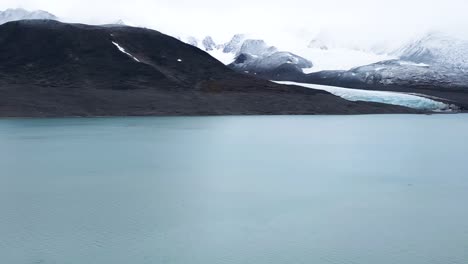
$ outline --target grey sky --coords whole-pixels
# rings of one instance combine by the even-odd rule
[[[200,36],[210,34],[216,39],[226,40],[235,33],[242,32],[268,36],[282,35],[287,37],[310,38],[321,29],[336,32],[345,37],[352,36],[357,39],[377,38],[390,40],[433,29],[455,31],[464,36],[468,36],[468,17],[465,13],[468,8],[468,1],[464,0],[358,0],[289,0],[285,1],[249,0],[222,1],[216,0],[200,0],[196,1],[180,0],[164,1],[154,0],[0,0],[0,9],[19,7],[30,9],[40,9],[48,11],[66,20],[88,23],[107,23],[121,18],[134,24],[150,27],[172,34],[183,34]]]

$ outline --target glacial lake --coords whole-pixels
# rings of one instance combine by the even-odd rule
[[[193,117],[30,119],[0,119],[0,263],[11,264],[144,264],[162,263],[191,264],[247,263],[258,264],[468,264],[468,114],[451,115],[424,115]]]

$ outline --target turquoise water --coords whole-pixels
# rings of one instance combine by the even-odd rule
[[[155,118],[35,119],[0,119],[0,264],[57,264],[224,263],[386,264],[468,264],[468,115],[381,115],[377,116],[289,116],[267,117],[177,117]]]

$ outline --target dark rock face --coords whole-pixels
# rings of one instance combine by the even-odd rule
[[[67,24],[49,20],[29,20],[6,23],[0,27],[0,116],[75,116],[184,115],[247,114],[338,114],[414,112],[406,108],[368,103],[348,102],[325,92],[298,87],[280,85],[234,72],[203,51],[153,30],[122,26],[107,27],[76,24]]]

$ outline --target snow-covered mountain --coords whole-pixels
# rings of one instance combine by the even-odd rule
[[[292,81],[356,87],[368,88],[373,86],[380,87],[397,87],[442,89],[449,88],[468,88],[468,41],[439,33],[432,33],[405,44],[388,55],[377,54],[369,51],[339,48],[314,41],[305,51],[294,53],[306,58],[310,58],[314,63],[313,67],[305,69],[301,72],[291,71],[286,74],[267,76],[274,80]],[[256,49],[265,50],[266,48],[258,43],[250,48],[255,51]],[[245,55],[241,61],[256,59]],[[326,64],[326,60],[332,60],[334,64]],[[300,60],[293,64],[302,65]],[[352,66],[355,62],[361,62],[360,64]],[[261,66],[267,67],[268,63]],[[293,46],[289,51],[294,50]]]
[[[118,19],[118,20],[111,24],[118,25],[123,25],[124,26],[129,24],[122,19]]]
[[[206,36],[202,41],[202,45],[206,51],[212,51],[217,49],[221,49],[222,48],[221,46],[216,44],[211,36]]]
[[[250,54],[250,55],[258,57],[267,56],[278,51],[277,47],[267,45],[267,44],[264,40],[254,39],[246,39],[242,44],[238,51],[237,50],[237,55],[246,54]]]
[[[318,73],[308,76],[320,76],[332,82],[344,82],[356,84],[360,84],[370,86],[386,86],[415,87],[422,88],[426,87],[451,88],[457,88],[468,87],[468,75],[461,69],[448,68],[438,65],[431,65],[401,60],[390,60],[354,68],[349,71],[331,71]],[[310,82],[314,82],[314,79],[309,79]]]
[[[361,89],[388,90],[425,93],[448,98],[464,108],[468,108],[468,42],[462,39],[453,38],[446,35],[432,33],[411,42],[403,45],[389,55],[373,53],[370,51],[345,48],[338,48],[334,46],[324,46],[316,41],[317,46],[310,45],[296,53],[294,47],[285,52],[281,52],[278,48],[270,46],[261,40],[246,39],[237,51],[235,61],[229,66],[240,72],[244,72],[264,78],[279,81],[292,81],[306,83],[331,85]],[[460,89],[466,89],[467,95],[460,95]],[[327,60],[331,60],[333,63],[327,64]],[[323,72],[318,70],[326,68]]]
[[[259,56],[259,53],[272,53],[267,50],[272,47],[276,51],[282,51],[290,54],[289,58],[282,56],[275,56],[276,58],[280,57],[285,59],[283,63],[294,64],[297,58],[301,61],[306,60],[313,63],[307,63],[310,67],[304,68],[305,64],[298,67],[305,73],[317,72],[327,70],[349,70],[355,67],[397,58],[395,56],[382,53],[378,53],[368,50],[362,49],[352,46],[344,46],[323,34],[319,35],[312,42],[291,40],[292,41],[284,41],[280,47],[275,47],[269,46],[265,40],[257,36],[253,36],[242,34],[235,34],[231,40],[225,43],[216,43],[210,36],[206,37],[202,40],[194,37],[184,37],[178,38],[189,44],[200,48],[227,65],[231,64],[242,54],[248,54],[239,58],[243,62],[249,55]],[[279,66],[275,63],[260,63],[267,66],[269,64],[275,67]],[[255,61],[257,65],[261,59],[257,57]],[[241,67],[244,72],[246,67]]]
[[[224,48],[226,44],[217,44],[211,36],[207,36],[202,39],[197,38],[193,36],[188,36],[180,37],[179,35],[178,39],[188,44],[199,48],[205,51],[218,60],[224,64],[227,65],[234,61],[235,57],[235,54],[230,52],[224,52]]]
[[[237,54],[243,43],[248,37],[244,34],[237,34],[233,36],[233,37],[229,42],[224,45],[223,50],[224,53],[228,53]]]
[[[438,32],[434,33],[430,33],[423,37],[403,46],[395,52],[401,59],[418,63],[448,67],[453,67],[468,70],[468,41]]]
[[[18,9],[8,9],[4,11],[0,11],[0,24],[3,24],[8,22],[13,21],[28,19],[41,19],[58,20],[58,18],[54,15],[48,12],[40,10],[33,11],[29,11],[21,8],[16,8]]]
[[[188,44],[195,46],[207,52],[214,57],[225,64],[238,71],[248,73],[255,75],[259,74],[266,78],[276,75],[285,70],[302,72],[303,69],[309,68],[313,65],[311,61],[287,51],[281,51],[277,48],[269,45],[263,40],[250,38],[246,35],[242,34],[235,34],[229,42],[221,44],[216,43],[211,36],[207,36],[201,41],[194,37],[179,38]]]
[[[248,39],[244,41],[237,53],[235,61],[229,65],[233,69],[260,76],[271,79],[275,79],[282,78],[279,76],[300,73],[305,69],[310,68],[314,65],[312,62],[304,58],[290,52],[284,51],[279,51],[276,47],[267,45],[265,41],[261,40]]]
[[[0,12],[0,25],[8,22],[22,20],[32,20],[36,19],[55,20],[64,22],[62,18],[60,18],[53,14],[49,12],[43,10],[39,10],[31,11],[25,9],[19,8],[11,8]],[[130,26],[134,27],[134,24],[126,20],[121,19],[117,19],[108,23],[105,23],[104,26]],[[81,23],[85,23],[85,21],[77,21]]]
[[[468,40],[440,33],[431,33],[404,44],[387,55],[387,59],[379,60],[348,69],[341,69],[335,66],[334,70],[316,71],[277,76],[274,80],[292,81],[313,84],[321,84],[352,88],[371,90],[393,91],[422,94],[427,97],[435,97],[456,106],[451,108],[468,109]],[[368,51],[353,51],[329,46],[325,47],[317,42],[318,46],[309,48],[317,52],[313,57],[314,65],[311,69],[323,64],[318,55],[342,50],[346,56],[332,58],[337,62],[346,62],[345,58],[356,52],[362,52],[366,54],[373,54]],[[369,55],[369,61],[379,58],[383,54],[372,53],[375,55]]]
[[[394,52],[397,59],[383,61],[354,68],[348,71],[332,71],[310,75],[309,82],[316,82],[319,75],[323,82],[326,79],[331,82],[339,82],[343,83],[382,86],[390,86],[428,88],[468,88],[468,41],[445,34],[439,33],[431,33],[402,46]]]

